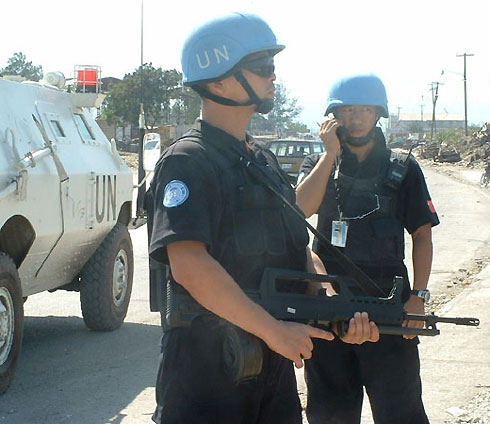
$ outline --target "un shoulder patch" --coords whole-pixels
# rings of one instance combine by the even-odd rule
[[[189,190],[185,183],[179,180],[171,180],[166,186],[164,190],[163,206],[168,208],[175,207],[182,205],[187,199],[189,195]]]

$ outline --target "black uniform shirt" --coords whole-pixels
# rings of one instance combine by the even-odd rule
[[[166,150],[158,162],[155,175],[150,188],[153,198],[153,206],[149,208],[149,229],[150,233],[149,252],[151,257],[161,263],[169,264],[166,246],[177,241],[198,241],[205,244],[209,252],[232,276],[242,287],[253,286],[259,283],[264,267],[278,267],[304,270],[308,237],[304,224],[297,217],[291,217],[281,203],[261,185],[251,180],[247,172],[240,173],[239,166],[233,166],[227,176],[242,175],[245,199],[238,199],[243,203],[237,215],[233,215],[231,193],[227,192],[226,177],[217,165],[216,154],[239,162],[240,154],[256,162],[278,189],[288,192],[294,196],[294,192],[290,185],[286,187],[277,171],[270,166],[261,149],[252,143],[252,153],[246,151],[244,142],[200,120],[201,130],[194,134],[204,142],[191,141],[184,139],[175,143]],[[262,211],[254,209],[258,198],[265,198],[262,202],[266,209]]]

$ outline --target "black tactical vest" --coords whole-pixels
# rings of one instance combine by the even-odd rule
[[[356,264],[376,266],[381,265],[399,264],[404,258],[404,227],[396,212],[399,189],[387,186],[386,181],[394,160],[399,160],[398,155],[386,148],[378,174],[372,178],[358,178],[350,177],[339,172],[337,178],[332,174],[329,180],[326,192],[318,213],[318,228],[330,241],[332,232],[332,221],[339,221],[342,214],[342,219],[348,223],[347,241],[345,248],[338,248]],[[312,249],[326,262],[332,259],[322,244],[315,238]]]
[[[254,179],[247,170],[249,158],[210,140],[202,140],[200,132],[192,130],[182,138],[182,140],[193,141],[203,146],[220,179],[221,192],[216,194],[223,200],[219,203],[224,205],[219,221],[220,223],[213,234],[214,244],[211,248],[210,254],[219,262],[244,290],[254,290],[258,288],[264,268],[269,267],[285,268],[304,271],[306,266],[306,247],[308,243],[308,235],[304,223],[279,199],[268,190],[265,185]],[[286,178],[281,177],[279,165],[273,155],[269,154],[257,145],[252,145],[253,151],[260,150],[257,156],[262,168],[269,180],[288,200],[295,204],[295,193]]]

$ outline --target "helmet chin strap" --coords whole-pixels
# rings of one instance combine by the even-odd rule
[[[274,108],[274,99],[260,99],[256,94],[240,70],[233,75],[246,91],[250,98],[247,102],[240,103],[233,100],[216,95],[210,92],[200,85],[195,85],[191,87],[201,96],[209,99],[217,103],[228,106],[249,106],[255,103],[256,107],[256,112],[263,114],[269,113]]]
[[[267,114],[272,110],[274,106],[274,99],[260,99],[252,88],[249,83],[244,76],[240,69],[234,75],[237,80],[242,86],[245,90],[249,96],[252,103],[256,104],[256,113]]]

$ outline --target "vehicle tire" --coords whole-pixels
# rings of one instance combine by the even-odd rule
[[[127,227],[121,223],[117,223],[94,253],[81,271],[80,297],[83,319],[88,328],[99,331],[111,331],[120,327],[127,313],[131,294],[133,278],[133,253],[131,239]]]
[[[23,316],[24,318],[22,292],[21,285],[17,269],[12,259],[4,253],[0,253],[0,394],[3,394],[8,388],[13,378],[18,356],[21,348],[23,329]]]

